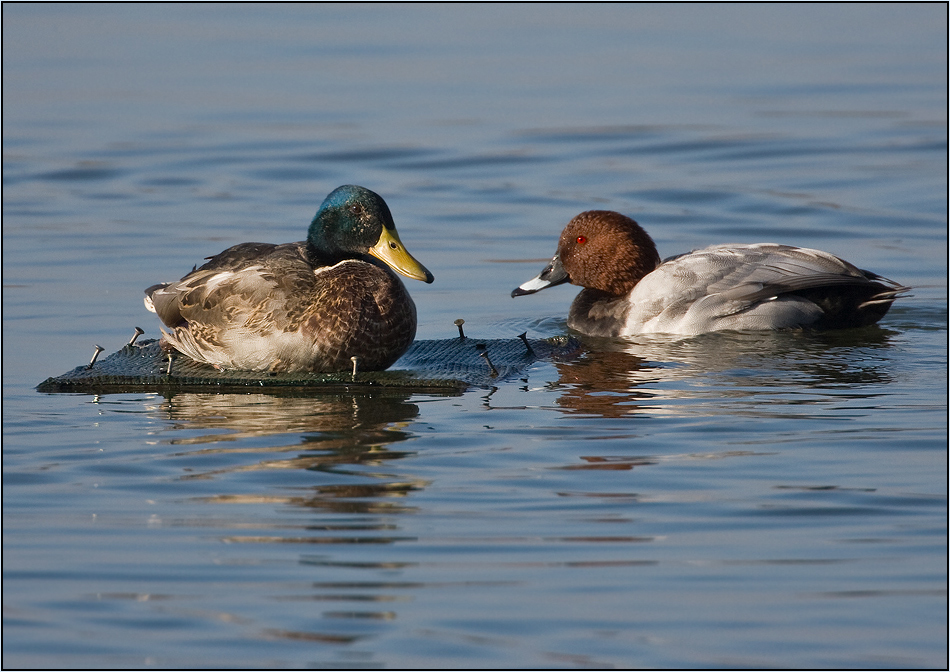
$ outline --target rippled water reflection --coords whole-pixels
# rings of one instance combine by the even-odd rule
[[[17,667],[935,667],[946,666],[946,11],[942,6],[749,6],[345,6],[49,6],[4,4],[3,400],[4,664]],[[435,285],[410,287],[420,314],[419,338],[453,338],[459,316],[471,337],[562,335],[573,290],[566,286],[513,302],[508,293],[551,256],[562,224],[585,208],[616,208],[640,220],[666,256],[716,242],[776,241],[824,249],[916,288],[877,328],[825,334],[717,334],[694,338],[587,339],[578,359],[535,364],[520,377],[456,395],[409,393],[43,395],[33,386],[88,360],[96,342],[113,352],[141,325],[153,337],[158,327],[141,306],[141,290],[236,242],[299,240],[323,195],[353,181],[384,194],[406,243],[436,276]]]

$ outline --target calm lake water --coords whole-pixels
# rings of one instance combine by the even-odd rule
[[[651,6],[49,5],[3,4],[3,666],[8,667],[835,667],[947,667],[947,5]],[[587,340],[579,360],[537,363],[520,378],[457,395],[349,392],[306,396],[255,394],[39,394],[36,384],[90,360],[95,343],[115,352],[139,325],[155,338],[159,322],[141,306],[143,287],[180,276],[203,258],[241,241],[299,241],[323,196],[345,182],[366,185],[387,199],[406,246],[436,275],[434,285],[406,281],[419,309],[418,339],[452,338],[459,317],[472,337],[559,336],[575,288],[562,287],[512,301],[510,290],[539,271],[568,219],[587,208],[617,209],[641,221],[665,256],[717,242],[782,242],[827,250],[916,289],[875,328],[831,334],[719,334],[690,339]]]

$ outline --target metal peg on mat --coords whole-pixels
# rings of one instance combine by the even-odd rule
[[[459,336],[461,340],[465,340],[465,336],[463,330],[464,319],[459,318],[454,321],[454,323],[457,327],[459,331]]]
[[[135,332],[130,340],[127,345],[132,346],[138,337],[145,333],[141,328],[136,326],[135,328]]]
[[[517,337],[521,339],[525,346],[527,351],[526,354],[529,355],[533,355],[535,354],[527,338],[527,332],[524,332]]]
[[[479,353],[479,356],[483,357],[487,363],[491,372],[491,377],[497,377],[498,373],[497,369],[493,365],[488,355],[487,351],[483,351]]]
[[[104,349],[103,347],[97,344],[95,347],[95,351],[88,366],[85,368],[91,369],[95,363],[99,355]]]

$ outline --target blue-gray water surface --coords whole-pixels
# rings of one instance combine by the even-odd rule
[[[57,5],[3,4],[3,667],[489,667],[947,667],[947,5]],[[436,275],[434,285],[405,281],[418,306],[420,339],[451,338],[461,317],[469,335],[488,338],[566,334],[565,314],[577,288],[565,286],[513,300],[509,291],[541,270],[567,220],[584,209],[618,209],[641,222],[665,256],[717,242],[779,242],[823,249],[916,289],[873,328],[832,333],[717,334],[694,338],[588,339],[576,360],[538,363],[518,378],[456,395],[348,390],[329,394],[40,394],[37,383],[88,361],[96,344],[117,351],[140,325],[155,338],[159,322],[142,305],[142,288],[181,276],[202,259],[240,241],[299,241],[323,196],[346,182],[366,185],[388,200],[405,245]]]

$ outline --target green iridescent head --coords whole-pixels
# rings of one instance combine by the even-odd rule
[[[408,277],[430,283],[434,280],[432,274],[420,263],[410,255],[399,239],[391,213],[385,201],[377,194],[363,187],[354,185],[344,185],[332,191],[322,203],[311,223],[308,234],[308,243],[318,254],[332,258],[369,254],[380,260],[396,271]]]

